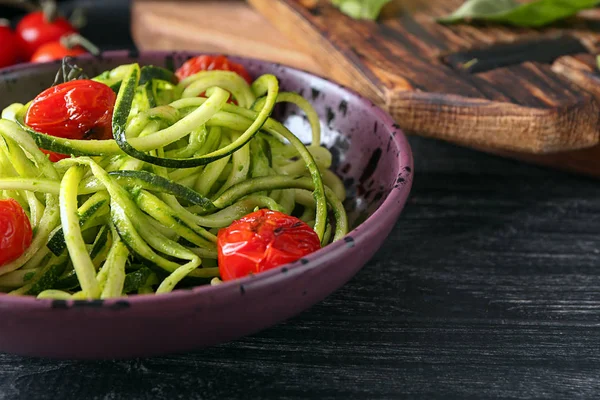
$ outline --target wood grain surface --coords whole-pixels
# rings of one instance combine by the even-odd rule
[[[416,160],[414,187],[409,204],[384,246],[354,279],[324,301],[290,321],[238,341],[182,355],[127,361],[85,362],[53,361],[0,355],[0,400],[87,399],[167,400],[282,399],[595,399],[600,390],[600,186],[593,180],[533,167],[425,138],[412,137],[411,142]]]
[[[189,1],[158,0],[152,1],[138,0],[132,2],[132,19],[131,31],[139,50],[191,50],[201,52],[215,52],[270,60],[310,71],[319,74],[323,72],[315,61],[292,41],[287,38],[262,16],[256,12],[243,1],[235,0],[215,0]]]
[[[551,65],[525,61],[474,74],[447,65],[444,60],[455,53],[478,48],[492,56],[494,46],[501,45],[516,50],[521,42],[557,37],[568,34],[580,42],[578,51],[597,52],[598,35],[583,20],[576,20],[569,25],[542,30],[518,29],[494,26],[485,27],[468,25],[444,26],[437,23],[434,18],[449,14],[461,4],[462,0],[421,1],[422,6],[410,12],[400,12],[382,17],[378,23],[354,20],[342,14],[327,0],[313,1],[311,7],[295,0],[248,0],[252,5],[292,39],[303,44],[329,75],[377,100],[388,109],[402,127],[409,132],[483,147],[540,154],[590,147],[597,143],[600,124],[598,102],[591,94],[569,80],[568,76],[553,71]],[[527,57],[536,49],[535,44],[530,51],[521,55]],[[479,57],[476,62],[484,65],[487,61]]]

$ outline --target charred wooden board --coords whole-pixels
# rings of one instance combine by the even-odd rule
[[[249,0],[252,5],[291,38],[299,42],[320,64],[326,74],[368,96],[387,109],[407,132],[434,137],[497,152],[519,152],[527,154],[547,154],[589,148],[599,143],[600,115],[597,88],[590,89],[597,81],[592,56],[585,62],[576,62],[582,53],[596,53],[600,37],[593,13],[575,18],[549,29],[540,30],[520,29],[497,26],[475,26],[467,25],[445,26],[436,23],[435,18],[449,13],[461,4],[463,0],[413,0],[416,5],[410,12],[398,8],[387,13],[377,22],[354,20],[342,14],[326,0],[303,2],[295,0]]]
[[[292,41],[284,36],[262,16],[242,0],[210,0],[194,1],[154,0],[150,1],[140,0],[132,0],[131,31],[139,50],[182,50],[229,54],[264,59],[308,70],[321,75],[321,69],[315,61]]]

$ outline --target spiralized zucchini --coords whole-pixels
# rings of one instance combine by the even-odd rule
[[[93,79],[108,85],[118,92],[112,122],[114,140],[74,140],[55,137],[34,131],[24,123],[29,104],[12,104],[3,111],[0,123],[0,198],[12,198],[18,201],[30,218],[34,234],[32,244],[20,258],[0,268],[0,290],[16,295],[34,295],[42,298],[65,299],[106,299],[132,294],[167,293],[175,288],[219,283],[216,243],[217,231],[256,209],[267,208],[297,216],[312,226],[324,246],[344,236],[348,230],[346,214],[342,204],[346,195],[343,184],[331,170],[331,153],[320,144],[321,131],[317,114],[308,101],[296,93],[280,92],[278,78],[269,74],[258,77],[251,85],[234,73],[225,71],[200,72],[176,83],[171,72],[158,67],[129,64],[107,71]],[[305,112],[312,130],[312,143],[305,145],[283,125],[270,117],[276,104],[289,101]],[[40,149],[72,155],[53,164]],[[238,105],[227,103],[231,96]]]

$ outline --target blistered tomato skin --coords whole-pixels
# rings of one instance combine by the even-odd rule
[[[11,199],[0,200],[0,268],[5,265],[19,258],[30,245],[32,241],[33,234],[30,222],[24,210],[16,200]]]
[[[216,56],[202,55],[201,56],[197,56],[185,62],[175,73],[177,77],[181,80],[185,78],[201,71],[219,70],[235,72],[243,78],[250,84],[252,83],[252,79],[247,71],[242,65],[232,62],[223,55]]]
[[[226,281],[265,271],[297,260],[321,248],[319,237],[311,227],[297,218],[275,211],[261,209],[233,222],[229,227],[221,229],[218,234],[217,246],[218,250],[218,261],[221,279]]]
[[[53,136],[71,139],[112,139],[112,132],[111,123],[116,95],[111,88],[101,83],[90,80],[74,80],[49,88],[37,96],[33,101],[26,114],[25,123],[36,131]]]

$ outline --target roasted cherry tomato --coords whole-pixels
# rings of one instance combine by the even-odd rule
[[[7,264],[19,258],[30,245],[32,241],[33,234],[30,222],[24,210],[16,200],[11,199],[0,200],[0,266]]]
[[[32,101],[25,118],[25,123],[36,131],[53,136],[71,139],[112,139],[111,121],[116,95],[112,89],[105,84],[85,79],[68,82],[54,86],[42,92]]]
[[[56,60],[60,60],[67,56],[75,56],[87,53],[87,52],[83,47],[79,46],[71,48],[66,47],[59,41],[55,41],[44,44],[38,48],[32,56],[30,60],[32,62],[46,62]]]
[[[246,70],[242,65],[232,62],[222,55],[216,56],[202,55],[190,59],[183,64],[175,73],[177,77],[181,80],[185,78],[201,71],[217,70],[230,71],[235,72],[243,78],[250,84],[252,83],[252,79]]]
[[[321,248],[319,237],[312,228],[298,218],[278,212],[265,209],[261,209],[233,222],[230,226],[219,231],[217,244],[219,269],[222,280],[229,280],[246,276],[252,273],[258,273],[296,260]]]
[[[64,35],[76,32],[76,29],[70,24],[68,20],[62,17],[56,17],[51,21],[47,19],[43,11],[36,11],[26,15],[16,26],[16,32],[20,40],[23,54],[29,60],[36,50],[45,43],[57,41]]]
[[[112,117],[116,96],[113,90],[106,85],[95,81],[82,79],[68,82],[49,88],[37,96],[31,104],[25,118],[25,123],[36,131],[53,136],[71,139],[92,139],[103,140],[112,138]],[[46,154],[50,154],[50,160],[55,162],[67,156],[43,150]]]
[[[0,68],[6,67],[14,64],[19,61],[19,50],[17,40],[15,34],[11,30],[7,20],[0,20]]]

